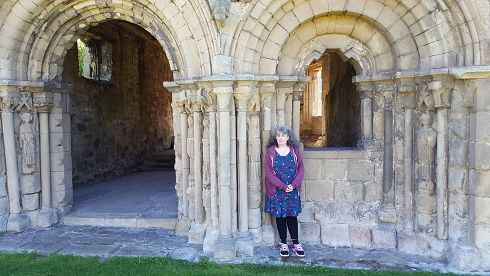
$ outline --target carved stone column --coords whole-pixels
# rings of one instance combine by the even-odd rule
[[[434,79],[429,85],[429,89],[433,91],[434,100],[437,111],[437,170],[436,168],[437,182],[437,235],[439,239],[447,240],[448,236],[448,127],[449,111],[451,106],[452,90],[455,82],[446,75],[433,75]]]
[[[413,213],[414,203],[413,171],[413,160],[412,156],[413,152],[413,117],[415,106],[416,108],[415,101],[416,90],[414,82],[413,73],[409,74],[402,74],[400,73],[396,75],[397,79],[397,91],[401,98],[402,106],[405,110],[404,129],[404,174],[405,196],[405,208],[404,212],[405,220],[405,231],[413,231],[414,229]]]
[[[394,126],[393,128],[394,122],[394,93],[396,89],[394,81],[383,76],[378,76],[375,80],[373,77],[374,87],[374,91],[379,97],[380,112],[382,111],[383,131],[383,203],[383,208],[385,211],[394,212],[395,195],[394,186]],[[393,223],[396,221],[389,221]]]
[[[204,223],[203,204],[202,191],[203,193],[202,176],[202,129],[203,128],[202,121],[202,117],[203,107],[205,104],[205,98],[202,94],[202,88],[197,90],[197,95],[192,98],[192,107],[194,123],[194,171],[195,193],[194,191],[195,199],[195,221],[198,225]]]
[[[359,81],[357,78],[355,83],[357,87],[356,90],[360,94],[361,102],[361,127],[362,135],[361,140],[365,141],[369,141],[373,140],[373,112],[372,108],[373,102],[373,83],[370,81]]]
[[[253,253],[253,242],[249,231],[248,189],[247,156],[247,113],[248,101],[251,96],[255,82],[252,75],[243,75],[241,76],[237,76],[237,86],[234,91],[235,104],[237,112],[237,126],[236,124],[238,143],[238,226],[239,236],[237,242],[237,251],[242,254],[251,256]]]
[[[292,105],[292,100],[287,99],[292,95],[293,91],[293,87],[298,80],[298,76],[280,76],[280,81],[276,83],[276,102],[277,122],[277,126],[288,125],[290,128],[291,122],[287,122],[286,117],[286,109],[287,109],[292,111],[292,107],[286,107],[288,104]],[[292,116],[288,115],[288,119]]]
[[[292,130],[294,134],[299,141],[300,137],[300,102],[303,94],[305,90],[305,87],[307,83],[307,81],[298,81],[293,87],[293,94],[292,98],[293,102],[292,111],[293,115],[292,116]]]
[[[18,83],[0,83],[0,95],[1,103],[0,103],[4,142],[7,179],[8,197],[10,212],[7,224],[7,231],[14,231],[19,232],[24,230],[30,226],[30,218],[25,214],[23,212],[20,202],[19,178],[17,166],[17,157],[14,128],[14,109],[18,106],[20,95],[17,91]]]
[[[229,75],[215,75],[208,78],[213,85],[213,92],[217,95],[219,118],[219,150],[220,154],[219,167],[220,201],[220,236],[215,244],[214,258],[220,260],[233,260],[236,256],[236,242],[232,237],[231,197],[230,192],[231,177],[230,173],[231,163],[231,145],[228,141],[231,139],[230,126],[230,105],[233,88],[232,86],[235,81],[234,77]]]
[[[264,159],[266,151],[266,146],[270,138],[272,125],[271,117],[272,97],[276,90],[275,84],[279,80],[279,76],[273,76],[269,77],[255,77],[260,80],[259,92],[262,116],[263,123],[261,137],[262,135],[261,160]],[[263,239],[262,241],[264,245],[274,245],[274,238],[275,232],[272,226],[272,219],[271,214],[262,212],[262,233]],[[264,182],[265,178],[265,174],[263,166],[261,166],[261,184],[262,182],[261,191],[261,206],[264,207],[265,191]]]
[[[51,199],[51,179],[49,131],[49,114],[54,105],[54,98],[52,92],[54,88],[44,84],[45,83],[37,84],[32,83],[31,86],[34,106],[39,113],[40,131],[41,178],[42,208],[38,215],[38,219],[37,223],[38,227],[49,227],[57,222],[57,212],[52,208]]]

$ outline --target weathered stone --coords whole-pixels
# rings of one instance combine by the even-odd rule
[[[73,202],[73,189],[69,189],[67,190],[63,190],[54,192],[53,190],[52,195],[52,203],[53,207],[61,207],[71,205]]]
[[[308,159],[304,159],[304,179],[307,180],[316,180],[321,179],[321,166],[319,166],[322,162],[322,160]]]
[[[448,182],[448,192],[451,193],[464,193],[464,186],[467,182],[464,181],[468,181],[468,175],[466,170],[458,169],[449,169]]]
[[[360,182],[354,182],[338,181],[335,183],[334,198],[336,202],[344,202],[357,203],[363,200],[365,192],[364,188],[365,188],[364,184]]]
[[[368,182],[374,180],[374,167],[373,163],[364,161],[349,161],[347,171],[348,179],[355,181],[364,181]]]
[[[326,159],[322,165],[321,174],[322,179],[341,180],[346,178],[347,165],[347,161],[343,160],[338,160]]]
[[[354,204],[348,203],[315,203],[315,220],[324,223],[354,223]]]
[[[37,210],[27,211],[25,213],[29,218],[30,223],[29,227],[31,228],[35,228],[37,227],[38,219],[38,215],[40,210],[39,209],[35,209]]]
[[[25,194],[30,194],[37,193],[41,191],[41,184],[40,173],[36,173],[32,174],[30,174],[24,175],[26,174],[21,175],[20,180],[20,184],[22,193]]]
[[[468,163],[467,155],[468,153],[468,142],[462,141],[457,141],[451,140],[453,141],[449,141],[449,165],[452,166],[466,166]]]
[[[415,252],[420,252],[418,244],[418,239],[417,234],[411,231],[404,231],[402,232],[398,232],[397,235],[398,250],[401,252],[405,253],[412,254]]]
[[[378,222],[378,218],[377,213],[379,208],[380,208],[378,204],[354,204],[354,220],[356,224],[365,224],[363,225],[375,224]]]
[[[187,235],[187,234],[189,231],[191,226],[192,220],[188,218],[182,218],[178,220],[176,225],[175,232],[176,235]]]
[[[469,246],[465,246],[461,245],[454,248],[451,253],[449,257],[450,261],[457,269],[465,271],[473,270],[480,266],[480,256],[478,249]]]
[[[352,246],[367,247],[371,246],[371,233],[369,227],[360,225],[350,225],[349,228],[349,233],[350,241]]]
[[[467,113],[454,113],[454,112],[449,114],[449,137],[455,137],[459,139],[468,139],[469,137],[469,123],[470,119]]]
[[[0,175],[0,197],[5,197],[7,196],[6,181],[6,176],[4,175]]]
[[[274,227],[271,225],[264,225],[260,228],[262,228],[262,241],[263,245],[268,246],[272,246],[276,245],[275,232]]]
[[[258,228],[260,227],[262,223],[261,218],[261,212],[260,208],[255,208],[257,209],[248,209],[248,218],[249,228]]]
[[[327,180],[306,180],[302,185],[302,189],[305,189],[306,200],[308,201],[319,202],[332,201],[334,197],[334,182]]]
[[[490,224],[490,198],[484,198],[480,197],[470,196],[470,218],[473,224]]]
[[[188,243],[201,244],[203,243],[206,232],[206,225],[204,224],[193,224],[190,229],[188,233]]]
[[[419,193],[427,195],[431,195],[435,194],[435,190],[436,191],[434,183],[431,181],[420,180],[417,182],[418,186],[417,189]]]
[[[262,228],[258,228],[254,229],[249,229],[249,232],[252,234],[254,247],[258,247],[262,245],[263,236],[262,229]]]
[[[39,193],[36,193],[32,194],[23,194],[22,197],[22,205],[24,210],[26,211],[30,211],[35,210],[39,208]]]
[[[396,213],[393,209],[393,211],[389,210],[379,210],[378,213],[378,219],[379,223],[393,223],[393,225],[396,221]]]
[[[372,228],[372,237],[373,245],[375,246],[386,247],[395,248],[397,244],[396,235],[395,229],[393,225],[379,225],[377,226]]]
[[[365,191],[365,201],[368,202],[381,202],[382,198],[382,184],[380,183],[373,182],[369,182],[365,184],[366,193]]]
[[[351,244],[349,234],[349,224],[332,224],[322,223],[321,228],[321,241],[323,245],[336,246],[350,246]]]
[[[472,170],[470,170],[469,175],[469,193],[474,196],[485,197],[490,197],[490,171]]]
[[[436,230],[435,231],[436,225],[436,216],[434,215],[430,215],[419,213],[417,213],[416,216],[417,221],[416,222],[418,232],[422,232],[426,234],[433,234]]]
[[[449,222],[448,233],[449,240],[457,243],[461,242],[468,241],[469,235],[469,206],[468,204],[469,200],[469,196],[460,194],[449,194],[448,218]]]
[[[423,214],[431,215],[436,213],[437,209],[436,207],[437,201],[437,197],[435,196],[428,196],[424,194],[417,193],[416,196],[417,211]]]
[[[221,261],[230,261],[235,260],[236,256],[236,240],[232,238],[226,239],[218,238],[215,244],[214,253],[214,259]]]
[[[489,260],[490,260],[490,250],[488,249],[480,249],[481,256],[480,261],[480,269],[485,271],[490,269],[490,262],[486,261]],[[471,268],[466,269],[469,270],[471,270]]]
[[[471,113],[470,116],[470,126],[471,130],[470,135],[470,139],[473,141],[481,142],[490,143],[490,127],[488,123],[490,120],[490,113]]]
[[[315,207],[315,203],[311,202],[302,202],[302,212],[298,214],[298,222],[302,223],[303,222],[314,222]]]
[[[320,225],[317,223],[312,222],[310,223],[300,223],[300,228],[301,230],[299,235],[299,239],[301,243],[310,244],[320,244],[320,239],[321,233],[320,229],[321,229]]]
[[[2,216],[9,213],[8,212],[9,202],[7,197],[4,197],[0,198],[0,216]]]
[[[240,233],[238,235],[236,241],[236,250],[237,254],[240,254],[246,256],[253,256],[254,247],[253,236],[248,231],[245,235]]]
[[[9,215],[3,215],[1,216],[0,217],[0,232],[5,231],[7,231],[7,224]]]
[[[37,221],[37,227],[40,227],[45,228],[50,227],[58,222],[57,210],[56,210],[52,208],[42,208],[38,214]]]
[[[470,142],[470,164],[473,168],[478,169],[490,169],[490,158],[487,157],[490,156],[490,143],[476,142]]]
[[[438,239],[434,234],[434,236],[420,235],[419,233],[418,238],[419,246],[419,250],[424,253],[425,256],[436,259],[446,258],[448,251],[447,253],[448,248],[448,244],[446,240],[442,240]]]
[[[31,225],[29,216],[25,214],[11,214],[8,218],[7,227],[7,231],[18,232],[20,232],[25,230],[31,226],[29,225]]]

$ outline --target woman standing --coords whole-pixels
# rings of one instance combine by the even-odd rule
[[[288,228],[293,244],[293,248],[298,256],[305,256],[304,250],[298,240],[298,226],[297,217],[301,210],[301,202],[299,193],[304,174],[303,161],[298,148],[299,143],[293,135],[290,128],[286,126],[279,126],[275,131],[268,144],[264,163],[264,167],[266,176],[265,181],[266,196],[265,201],[265,212],[273,214],[276,218],[277,229],[281,240],[280,251],[280,256],[289,256],[289,250],[286,242],[287,232]]]

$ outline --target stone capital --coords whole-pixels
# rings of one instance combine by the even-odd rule
[[[444,74],[439,75],[432,75],[433,79],[428,85],[428,89],[432,91],[434,99],[435,107],[438,108],[449,108],[451,105],[452,96],[452,92],[454,87],[454,81],[450,75]]]
[[[300,101],[305,90],[306,85],[309,81],[310,80],[306,81],[298,81],[293,87],[293,101]],[[307,78],[309,79],[309,77]]]
[[[234,90],[233,94],[236,104],[237,109],[242,111],[247,109],[249,100],[252,96],[253,90],[254,92],[254,87],[257,86],[257,82],[253,78],[253,74],[248,77],[242,76],[238,77],[237,75],[237,80],[236,85],[237,85]]]
[[[212,112],[217,110],[217,100],[216,95],[213,91],[213,85],[210,81],[206,80],[197,80],[196,83],[201,91],[202,91],[202,95],[205,99],[205,106],[203,106],[204,110],[202,111],[207,112]]]
[[[227,75],[223,74],[221,75],[215,75],[208,77],[208,81],[212,83],[213,87],[213,92],[216,96],[218,104],[218,110],[222,112],[225,111],[229,111],[231,107],[230,108],[231,97],[233,93],[233,85],[236,81],[236,75]]]
[[[402,107],[407,108],[415,108],[416,106],[416,86],[414,81],[414,77],[413,73],[409,75],[408,75],[399,73],[395,75],[396,79],[395,78],[397,93],[399,93],[401,97],[401,99]]]
[[[361,82],[355,82],[356,87],[356,91],[359,93],[361,99],[372,99],[373,97],[373,83],[370,81],[365,81]]]
[[[53,92],[57,86],[55,84],[40,82],[31,83],[32,100],[34,106],[38,112],[49,112],[53,108],[54,104],[54,96]]]

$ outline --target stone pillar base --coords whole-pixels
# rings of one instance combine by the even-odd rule
[[[192,222],[192,220],[184,217],[184,218],[179,219],[176,224],[175,230],[175,234],[178,235],[187,235],[191,226]]]
[[[263,237],[262,228],[258,227],[260,228],[249,229],[250,232],[253,238],[253,241],[254,247],[258,247],[262,246]]]
[[[254,246],[254,240],[252,235],[249,231],[244,233],[239,233],[236,241],[237,253],[246,256],[253,256]]]
[[[7,231],[16,232],[21,232],[25,230],[30,227],[30,219],[28,215],[24,214],[10,214],[7,224]]]
[[[206,233],[206,224],[193,224],[191,228],[188,233],[188,243],[197,244],[203,244],[205,235]]]
[[[464,271],[470,271],[475,269],[481,266],[481,259],[479,250],[475,248],[470,246],[459,245],[453,249],[451,255],[449,256],[450,262],[456,269]]]
[[[223,239],[222,237],[218,238],[215,244],[214,253],[214,259],[218,261],[234,261],[236,257],[236,240],[232,238]]]
[[[219,237],[219,232],[214,230],[209,232],[208,233],[204,239],[203,244],[203,249],[204,253],[214,253],[215,251],[215,244],[217,240]]]
[[[275,238],[275,230],[273,226],[271,225],[263,225],[262,228],[262,239],[263,245],[268,246],[274,246],[277,244]]]
[[[44,208],[38,213],[38,217],[37,226],[40,227],[45,228],[50,227],[58,222],[58,214],[56,209],[50,208]]]
[[[7,224],[9,215],[2,215],[4,216],[0,216],[0,232],[6,231],[7,229]]]
[[[62,217],[64,217],[68,215],[71,211],[72,205],[66,205],[68,206],[58,207],[56,208],[57,212],[57,220],[60,221]]]

